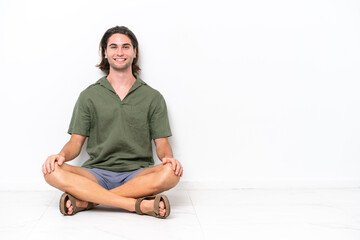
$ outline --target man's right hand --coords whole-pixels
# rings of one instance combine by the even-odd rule
[[[87,136],[76,134],[72,134],[70,140],[65,145],[59,154],[52,155],[48,157],[44,164],[42,166],[42,171],[44,174],[48,174],[54,171],[55,169],[55,164],[58,164],[60,167],[65,161],[65,155],[66,157],[66,161],[69,161],[73,159],[78,156],[85,141],[86,137]]]
[[[55,169],[55,164],[58,164],[60,167],[65,161],[65,157],[59,154],[55,154],[57,155],[53,155],[49,156],[42,166],[42,171],[44,175],[45,175],[54,171]]]

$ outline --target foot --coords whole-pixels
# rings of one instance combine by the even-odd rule
[[[84,201],[83,201],[76,199],[76,207],[86,208],[88,206],[88,202]],[[66,203],[67,210],[67,214],[71,215],[72,214],[74,209],[70,200],[69,199]]]
[[[154,200],[143,200],[140,205],[140,208],[143,213],[151,212],[155,210],[154,207]],[[165,216],[166,212],[165,205],[163,201],[160,201],[159,204],[159,213],[161,217]]]

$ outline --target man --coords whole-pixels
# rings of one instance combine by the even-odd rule
[[[128,28],[116,26],[105,32],[100,44],[101,62],[98,66],[107,76],[102,78],[81,93],[74,108],[73,114],[68,132],[72,135],[59,154],[49,156],[42,167],[45,180],[52,186],[65,192],[60,199],[60,211],[65,215],[72,215],[80,211],[91,209],[94,205],[99,204],[125,209],[140,214],[146,214],[165,219],[170,213],[170,205],[166,195],[151,196],[173,188],[177,184],[183,173],[183,168],[179,161],[174,158],[168,139],[171,135],[165,102],[161,94],[149,86],[138,77],[140,69],[137,63],[139,54],[138,42],[135,36]],[[90,157],[81,167],[69,165],[65,163],[77,157],[80,152],[86,138],[88,138],[87,151]],[[162,164],[153,167],[152,149],[151,140],[154,140],[157,154]]]

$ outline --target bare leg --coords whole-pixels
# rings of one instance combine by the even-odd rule
[[[176,176],[169,163],[164,165],[159,165],[145,169],[139,173],[132,179],[123,185],[116,188],[109,190],[112,192],[120,196],[127,197],[137,198],[152,195],[157,194],[170,189],[177,185],[181,177]]]
[[[62,166],[55,165],[55,171],[50,174],[47,174],[44,176],[46,181],[51,185],[65,192],[67,192],[79,199],[90,202],[93,202],[109,206],[121,208],[130,211],[135,211],[135,204],[136,200],[132,198],[123,197],[116,194],[107,190],[102,187],[92,179],[92,180],[82,175],[76,174],[68,170],[72,167],[66,164]]]
[[[177,185],[180,179],[180,178],[176,176],[171,168],[171,164],[166,164],[147,168],[137,174],[134,178],[123,185],[116,188],[109,190],[118,195],[125,197],[136,198],[157,194],[170,189]],[[97,180],[93,174],[85,169],[78,167],[65,164],[61,168],[66,171],[85,177],[96,183],[97,183]]]
[[[170,164],[160,165],[143,170],[131,180],[125,184],[109,191],[100,186],[93,174],[82,168],[64,164],[60,168],[58,165],[53,173],[45,175],[46,181],[51,185],[63,191],[71,194],[79,200],[76,204],[77,206],[86,207],[88,202],[92,202],[110,206],[122,208],[131,211],[135,210],[135,198],[146,196],[159,193],[174,187],[179,182],[179,177],[175,176]],[[153,208],[153,201],[142,201],[141,208],[143,212],[150,212]],[[164,203],[160,203],[160,208],[159,208],[161,215],[165,215]],[[67,204],[69,214],[73,209],[69,200]]]
[[[68,171],[75,174],[85,177],[96,183],[98,183],[97,179],[96,178],[92,173],[87,170],[83,168],[66,164],[65,163],[62,167],[63,170]],[[76,201],[76,206],[79,207],[86,208],[88,205],[88,203],[89,202],[78,199]],[[72,204],[70,200],[68,200],[66,204],[67,210],[68,208],[68,212],[70,215],[73,211],[73,207]],[[95,205],[97,205],[96,202]]]
[[[181,177],[176,176],[170,164],[166,164],[164,165],[159,165],[145,169],[139,173],[132,179],[123,185],[116,188],[109,190],[118,195],[125,197],[132,197],[137,198],[145,196],[154,195],[170,189],[177,185]],[[142,212],[149,212],[153,210],[153,201],[142,201],[141,208]],[[166,213],[165,205],[162,201],[159,204],[159,209],[160,215],[164,216]]]

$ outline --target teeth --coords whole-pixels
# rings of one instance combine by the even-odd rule
[[[121,62],[126,60],[124,59],[115,59],[116,61],[120,61]]]

